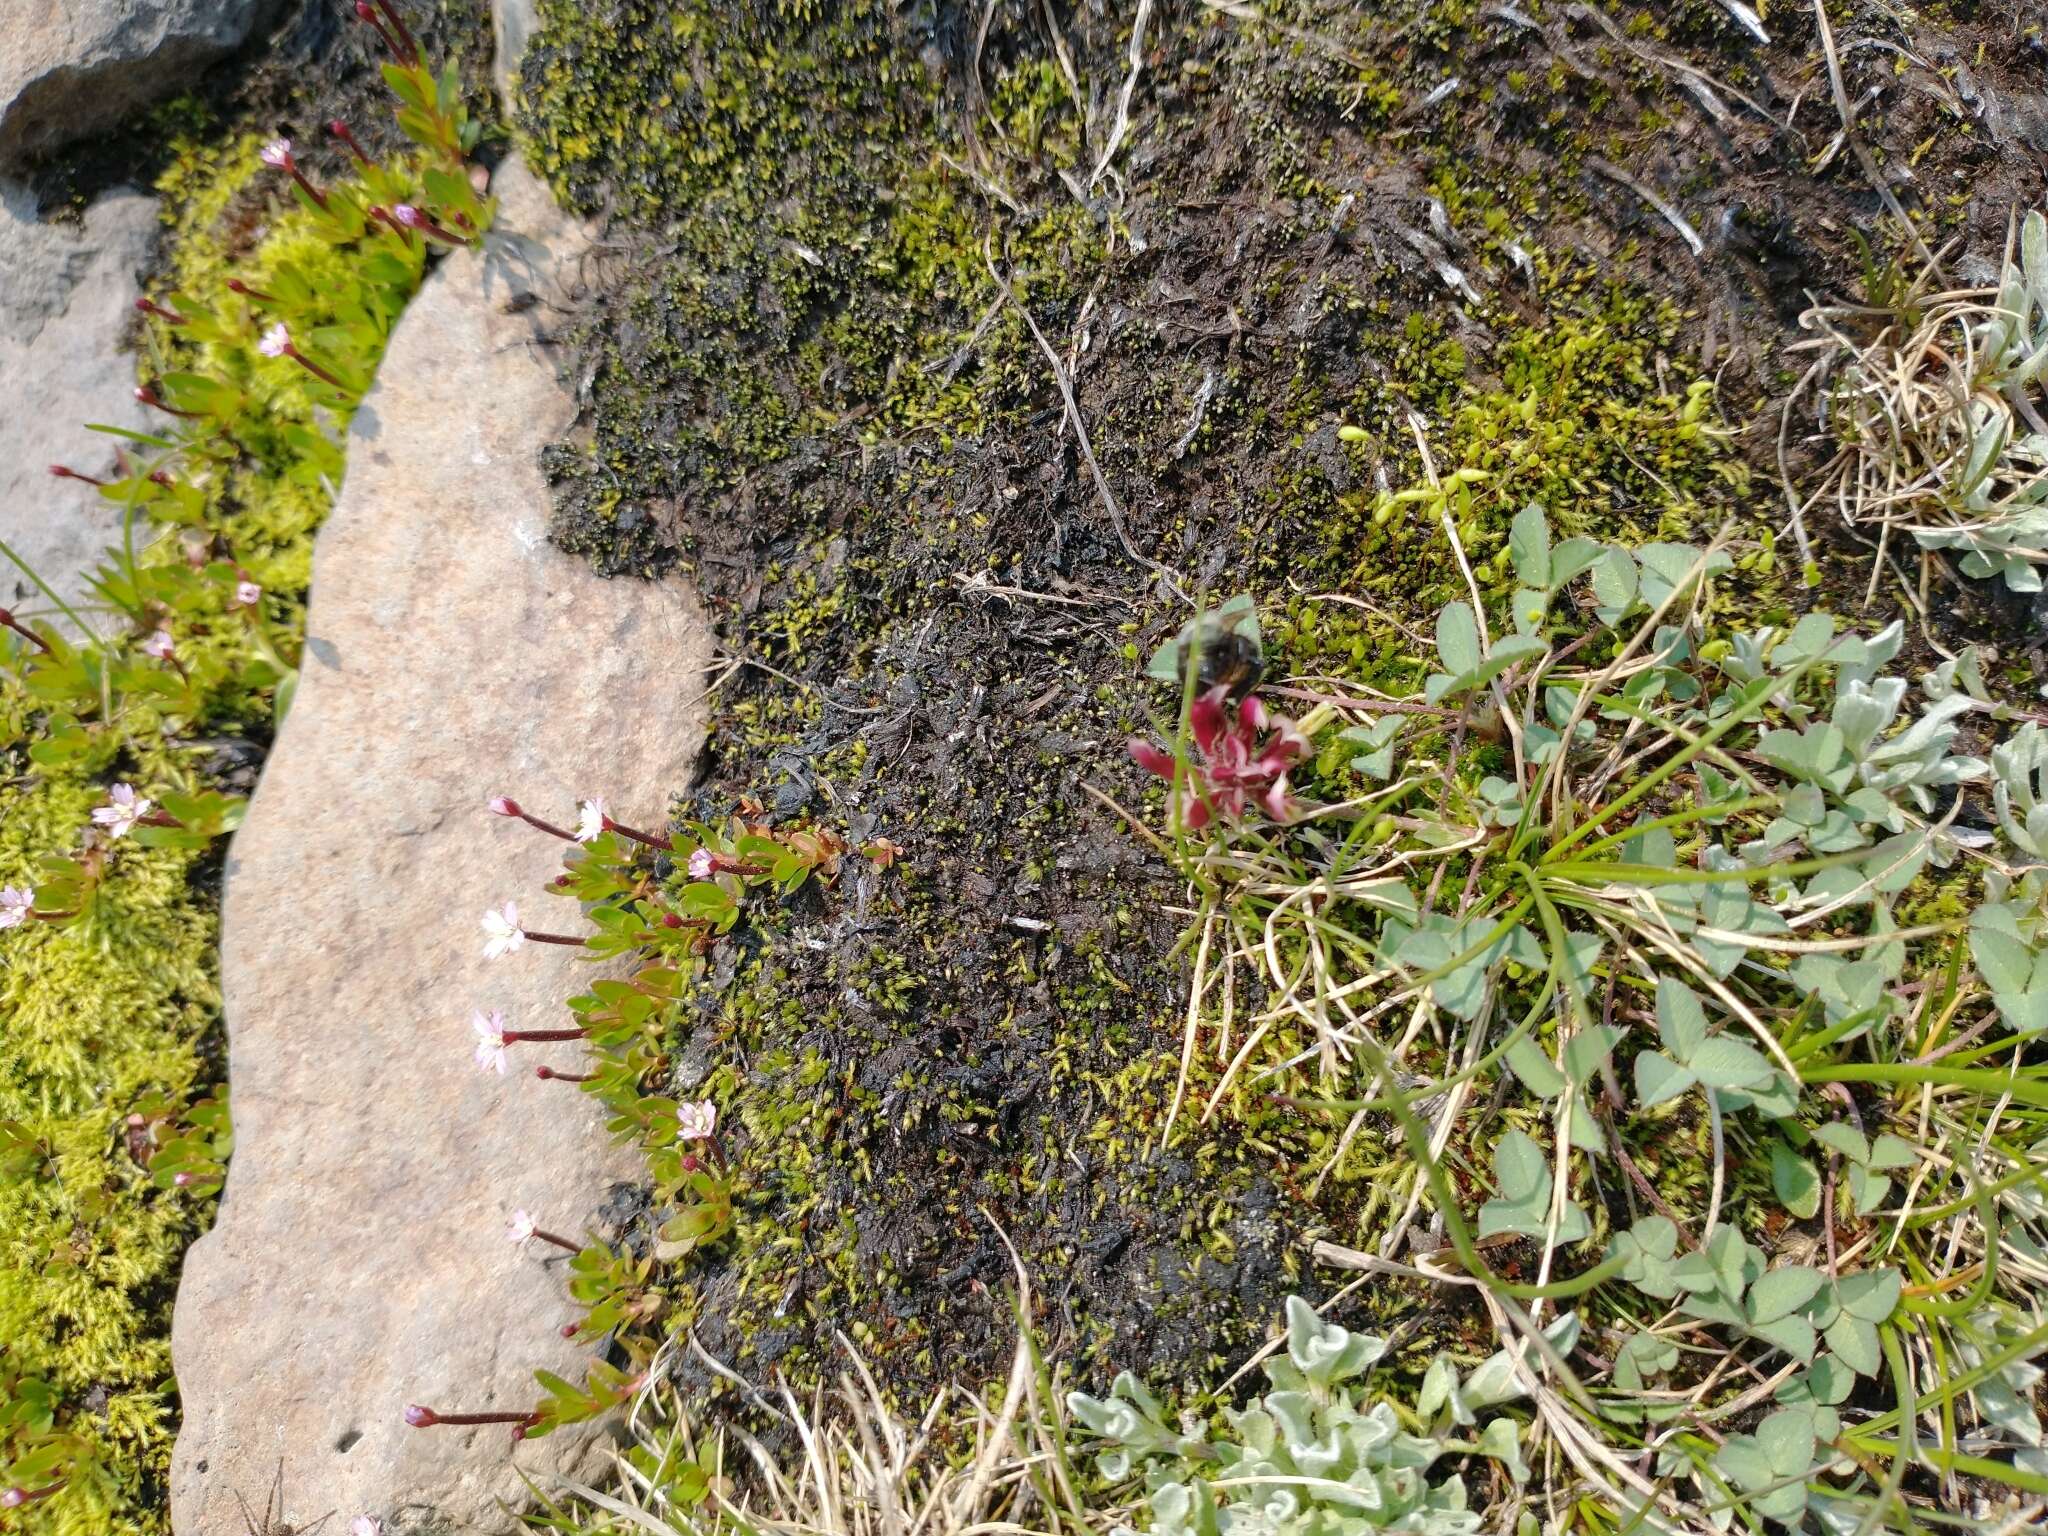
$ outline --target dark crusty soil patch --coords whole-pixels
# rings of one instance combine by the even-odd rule
[[[1729,523],[1752,558],[1783,517],[1772,413],[1807,296],[1854,283],[1857,232],[1898,247],[1858,149],[1961,273],[1996,261],[2012,207],[2041,198],[2041,29],[1998,5],[1948,5],[1904,31],[1874,7],[1831,8],[1855,138],[1827,153],[1840,125],[1811,10],[1774,11],[1765,47],[1711,0],[1659,6],[1272,3],[1264,25],[1184,0],[1155,7],[1127,136],[1108,177],[1091,184],[1126,72],[1130,6],[556,4],[526,69],[536,161],[611,233],[578,312],[560,317],[587,420],[553,455],[557,539],[614,574],[686,569],[730,652],[700,782],[679,788],[679,814],[817,820],[905,852],[752,924],[721,951],[679,1052],[681,1087],[711,1074],[735,1107],[750,1187],[740,1236],[691,1274],[699,1338],[745,1373],[816,1380],[844,1329],[902,1394],[1001,1371],[1012,1339],[1000,1224],[1032,1273],[1047,1343],[1091,1375],[1113,1364],[1192,1384],[1239,1362],[1292,1288],[1318,1292],[1304,1240],[1352,1230],[1391,1145],[1372,1128],[1312,1195],[1331,1133],[1246,1094],[1198,1125],[1217,1067],[1207,1040],[1171,1146],[1160,1151],[1186,1009],[1180,890],[1093,789],[1135,808],[1149,801],[1121,743],[1166,707],[1139,668],[1184,610],[1173,590],[1257,593],[1282,672],[1410,683],[1414,660],[1393,624],[1312,595],[1337,590],[1424,625],[1457,579],[1439,532],[1371,519],[1373,492],[1420,478],[1410,412],[1449,457],[1559,429],[1473,517],[1475,559],[1492,554],[1522,499],[1605,537],[1699,536]],[[1938,582],[1941,635],[1987,637],[2038,664],[2039,620],[2000,593]],[[1060,355],[1124,527],[1105,506],[1043,354],[988,272],[994,263]],[[1754,622],[1786,618],[1811,602],[1787,542],[1742,577]],[[1835,603],[1861,602],[1867,554],[1816,525]],[[1702,444],[1673,425],[1693,381],[1712,380],[1730,437]],[[1422,1359],[1463,1321],[1454,1298],[1405,1335]],[[1352,1306],[1382,1324],[1419,1307],[1414,1295],[1377,1286]]]

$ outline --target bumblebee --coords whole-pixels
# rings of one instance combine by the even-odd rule
[[[1239,700],[1257,686],[1264,676],[1265,663],[1259,638],[1235,629],[1212,631],[1202,636],[1197,673],[1197,691],[1206,692],[1218,686],[1224,687],[1228,698]]]

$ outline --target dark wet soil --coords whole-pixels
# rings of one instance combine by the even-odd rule
[[[1858,237],[1910,253],[1865,164],[1964,278],[1996,263],[2013,209],[2041,202],[2048,145],[2048,66],[2039,7],[1961,3],[1904,13],[1831,0],[1828,15],[1854,130],[1845,140],[1813,7],[1773,7],[1763,45],[1719,5],[1274,4],[1154,6],[1126,133],[1109,175],[1092,183],[1128,70],[1129,5],[718,6],[602,0],[554,9],[532,66],[538,157],[570,198],[610,222],[580,310],[560,320],[586,420],[552,455],[559,540],[612,573],[684,572],[702,594],[726,650],[710,747],[678,813],[819,822],[904,852],[755,920],[720,953],[679,1054],[683,1087],[709,1074],[733,1106],[748,1212],[739,1237],[685,1277],[704,1345],[751,1376],[829,1374],[843,1329],[900,1395],[1001,1373],[1010,1347],[1008,1234],[1032,1277],[1045,1342],[1085,1376],[1126,1365],[1187,1385],[1237,1364],[1291,1289],[1325,1292],[1304,1243],[1348,1228],[1374,1187],[1373,1137],[1312,1197],[1301,1172],[1327,1145],[1325,1128],[1246,1097],[1198,1125],[1216,1070],[1205,1041],[1192,1104],[1161,1151],[1186,1010],[1183,891],[1107,802],[1156,807],[1122,743],[1167,707],[1139,671],[1195,591],[1252,590],[1273,615],[1279,667],[1364,674],[1403,650],[1396,632],[1305,622],[1306,593],[1367,590],[1408,624],[1426,624],[1448,589],[1434,531],[1373,528],[1370,492],[1419,478],[1409,412],[1444,440],[1471,401],[1548,376],[1547,338],[1565,321],[1599,326],[1618,404],[1716,382],[1730,469],[1640,463],[1629,413],[1559,449],[1587,467],[1550,488],[1555,516],[1615,537],[1733,527],[1752,552],[1783,520],[1774,414],[1808,297],[1854,290]],[[1989,639],[2038,680],[2042,622],[2023,602],[1939,576],[1931,640]],[[1869,555],[1816,523],[1829,601],[1859,607]],[[1794,559],[1744,593],[1759,622],[1811,604]],[[1007,275],[1073,381],[1086,446],[1018,306],[1003,301],[989,266]],[[1351,1306],[1383,1324],[1424,1304],[1381,1287]],[[1458,1325],[1449,1313],[1410,1334],[1424,1355]]]

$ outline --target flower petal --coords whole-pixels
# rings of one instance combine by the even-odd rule
[[[1127,743],[1129,753],[1139,765],[1159,777],[1171,781],[1175,772],[1175,760],[1172,755],[1145,739],[1133,737]]]

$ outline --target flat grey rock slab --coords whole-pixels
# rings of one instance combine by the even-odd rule
[[[192,71],[240,45],[271,0],[0,0],[0,159],[0,165],[18,164],[24,157],[108,128],[139,106],[191,83]]]
[[[591,1355],[556,1332],[577,1317],[551,1249],[511,1247],[505,1225],[518,1207],[554,1230],[580,1233],[612,1183],[644,1172],[636,1152],[611,1147],[596,1104],[569,1085],[534,1080],[536,1062],[575,1069],[575,1044],[517,1046],[511,1075],[482,1075],[472,1061],[471,1011],[499,1007],[513,1028],[562,1027],[565,1001],[601,973],[572,948],[535,944],[494,962],[482,958],[484,910],[515,898],[537,927],[575,928],[574,907],[541,894],[564,845],[485,809],[498,792],[565,820],[579,796],[604,795],[621,817],[658,821],[702,741],[699,695],[710,642],[689,594],[677,586],[602,580],[543,541],[549,499],[535,457],[575,416],[543,343],[555,276],[584,240],[515,161],[500,170],[501,219],[484,252],[447,259],[407,310],[351,431],[344,489],[317,541],[305,668],[289,715],[229,856],[223,906],[223,975],[237,1144],[218,1222],[189,1252],[174,1313],[173,1352],[184,1417],[172,1464],[172,1522],[181,1536],[240,1532],[237,1490],[258,1505],[281,1461],[289,1518],[380,1516],[391,1530],[506,1530],[523,1481],[591,1455],[593,1428],[511,1446],[506,1427],[409,1429],[401,1417],[410,1402],[449,1412],[531,1408],[536,1367],[580,1379]]]
[[[0,181],[0,536],[70,603],[85,598],[85,577],[120,534],[122,510],[82,483],[56,481],[47,472],[53,462],[98,475],[112,467],[115,439],[86,430],[88,420],[146,431],[151,424],[134,398],[135,359],[120,348],[143,270],[151,260],[159,233],[156,200],[128,189],[111,193],[92,205],[79,222],[40,219],[28,190]],[[0,604],[36,616],[50,613],[50,604],[12,562],[0,556]]]

